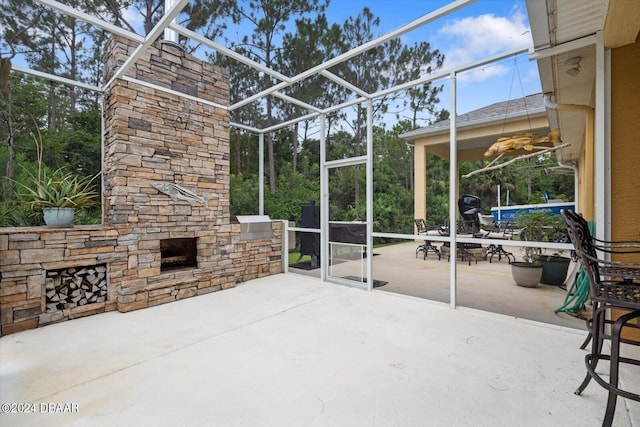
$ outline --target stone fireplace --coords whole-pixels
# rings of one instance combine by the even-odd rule
[[[0,235],[0,273],[1,333],[6,334],[55,322],[112,310],[126,312],[232,287],[243,281],[282,272],[282,221],[270,222],[271,232],[248,240],[241,238],[241,226],[230,214],[229,113],[225,107],[229,101],[229,84],[226,72],[218,67],[189,56],[174,44],[159,42],[148,49],[122,78],[116,79],[104,94],[103,224],[98,226],[79,226],[67,228],[38,227],[3,229]],[[105,48],[105,74],[107,81],[136,48],[136,43],[115,36]],[[76,271],[83,273],[78,278],[65,279]],[[94,283],[94,276],[100,276],[100,281]]]
[[[113,226],[130,226],[127,268],[117,292],[118,309],[122,311],[233,286],[239,279],[234,257],[240,243],[238,226],[231,221],[230,208],[229,111],[222,107],[229,104],[229,86],[227,73],[220,68],[186,55],[176,44],[159,42],[152,47],[127,74],[132,79],[118,79],[105,94],[105,190],[104,207],[106,222]],[[123,63],[136,47],[135,43],[115,38],[110,43],[105,59],[107,79]],[[139,82],[149,82],[169,90],[157,90]],[[263,265],[259,270],[273,272],[282,270]],[[181,96],[171,91],[183,93],[189,97]],[[200,103],[194,97],[206,100]]]
[[[174,269],[197,268],[197,238],[178,238],[176,239],[164,239],[160,241],[161,265],[161,272],[162,272]]]

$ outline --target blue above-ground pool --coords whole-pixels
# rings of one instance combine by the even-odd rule
[[[522,212],[541,211],[546,212],[550,215],[557,214],[559,215],[563,209],[571,210],[575,210],[575,202],[547,202],[549,203],[536,204],[520,205],[497,207],[491,208],[491,212],[495,220],[516,220],[518,215]]]

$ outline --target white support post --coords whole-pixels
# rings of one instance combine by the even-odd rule
[[[282,251],[283,251],[282,255],[283,265],[283,273],[288,273],[289,269],[289,231],[290,233],[289,226],[289,221],[285,219],[286,220],[282,220],[283,232],[283,246]]]
[[[450,306],[455,309],[457,305],[456,297],[457,285],[457,229],[456,225],[457,213],[458,176],[457,157],[457,141],[456,118],[457,113],[456,100],[456,73],[452,72],[450,78],[450,140],[449,179],[450,183],[449,196],[449,234],[451,239],[450,244]]]
[[[497,211],[498,221],[502,220],[501,219],[501,186],[499,183],[497,186],[497,205],[498,209]]]
[[[105,151],[105,131],[104,96],[100,93],[100,106],[101,128],[100,145],[101,143],[101,174],[100,178],[101,184],[101,189],[105,189]],[[104,191],[101,191],[100,194],[101,218],[101,223],[104,224],[106,223],[106,216],[104,198]]]
[[[258,182],[259,190],[259,215],[264,215],[264,133],[259,133],[259,169],[258,176],[259,184]]]
[[[324,114],[320,116],[320,145],[319,149],[320,155],[320,255],[321,281],[327,281],[328,269],[328,244],[329,210],[328,170],[326,164],[326,118]]]
[[[595,89],[595,112],[594,125],[595,129],[594,138],[594,189],[595,197],[594,218],[596,222],[596,237],[599,239],[607,240],[610,233],[608,226],[609,220],[606,209],[606,191],[609,186],[610,176],[607,169],[608,158],[607,157],[607,150],[608,140],[605,133],[606,101],[607,94],[605,88],[605,52],[604,41],[602,32],[596,33],[596,46],[595,44],[596,58]]]
[[[373,291],[373,201],[373,114],[373,104],[371,98],[367,102],[367,114],[366,155],[366,240],[367,254],[366,265],[367,287],[369,291]]]

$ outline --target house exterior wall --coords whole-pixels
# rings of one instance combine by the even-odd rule
[[[640,43],[635,43],[622,47],[613,49],[611,53],[611,205],[611,232],[613,240],[633,239],[640,240],[640,200],[638,186],[640,182],[640,117],[640,80],[637,75],[637,71],[640,67]]]
[[[611,50],[611,240],[635,240],[640,241],[640,201],[638,187],[640,179],[640,138],[640,80],[637,76],[637,71],[640,66],[640,42],[617,48]],[[626,330],[624,336],[629,339],[640,340],[640,331]],[[632,258],[626,260],[630,261],[638,259],[637,254]],[[611,316],[617,318],[617,313]]]

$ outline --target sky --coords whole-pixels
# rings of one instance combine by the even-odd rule
[[[409,45],[425,41],[429,42],[432,49],[437,49],[445,55],[444,69],[464,65],[488,56],[520,47],[531,45],[531,36],[526,9],[525,0],[477,0],[469,5],[402,36],[402,40]],[[529,62],[526,53],[514,58],[508,58],[459,75],[457,81],[457,113],[462,114],[494,103],[518,98],[541,91],[536,62]],[[452,0],[331,0],[326,13],[330,24],[335,23],[342,24],[350,16],[356,17],[366,6],[380,21],[380,36],[451,3]],[[443,79],[434,83],[444,85],[439,107],[451,111],[449,79]],[[136,21],[140,16],[138,11],[129,10],[129,21]]]
[[[446,56],[443,70],[467,64],[495,54],[532,45],[525,0],[477,0],[462,8],[402,36],[402,40],[410,45],[424,41],[429,42],[432,49],[438,49]],[[514,58],[508,58],[472,71],[460,74],[457,79],[457,113],[461,114],[499,102],[518,98],[541,91],[536,62],[530,62],[526,53]],[[351,16],[355,17],[367,6],[380,21],[380,36],[451,3],[454,0],[330,0],[326,14],[330,24],[336,23],[341,24]],[[449,79],[436,82],[444,85],[439,107],[451,111]],[[229,33],[242,32],[237,29],[230,29]],[[389,119],[395,123],[395,116]]]
[[[425,41],[429,42],[432,49],[439,49],[445,56],[444,70],[473,62],[486,57],[520,47],[532,45],[531,34],[524,0],[478,0],[469,5],[402,36],[403,41],[409,44]],[[514,58],[509,58],[460,75],[457,80],[457,113],[462,114],[498,102],[514,99],[541,91],[536,62],[530,62],[526,53]],[[332,0],[327,13],[330,22],[343,22],[350,14],[354,16],[366,6],[374,15],[380,17],[382,32],[387,33],[451,2],[446,0]],[[441,107],[450,110],[449,80],[440,80],[444,85],[444,92],[440,97]]]

